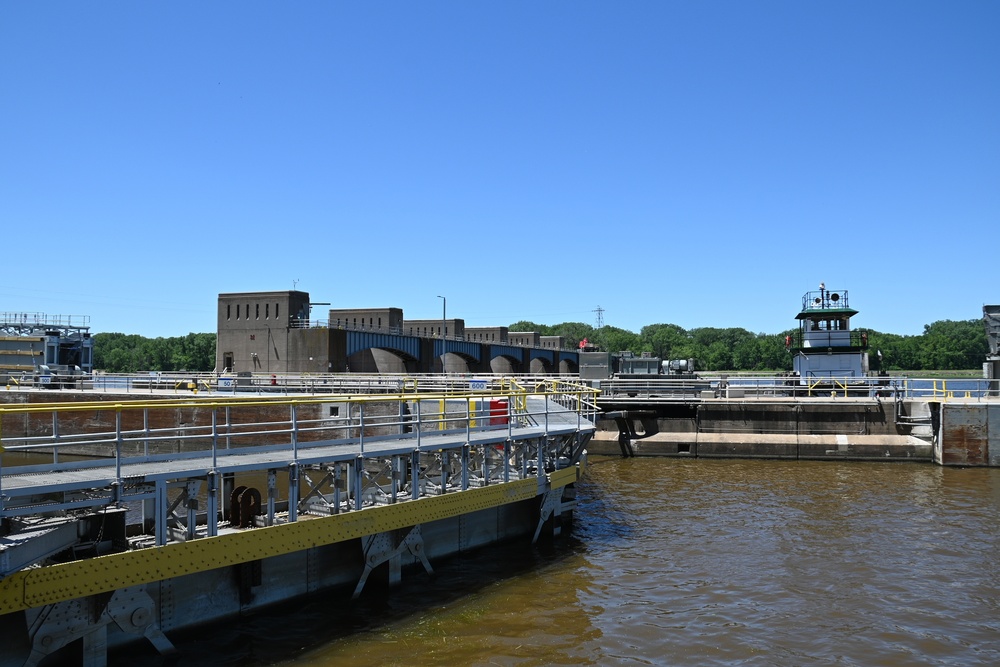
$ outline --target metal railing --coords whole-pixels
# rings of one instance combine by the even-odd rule
[[[218,534],[226,501],[220,476],[258,472],[268,474],[267,511],[257,520],[261,526],[296,520],[299,513],[352,511],[375,504],[405,500],[545,474],[579,459],[580,432],[592,429],[597,413],[595,390],[568,382],[552,381],[531,388],[515,382],[489,387],[484,391],[409,392],[369,395],[348,394],[298,398],[220,397],[174,400],[0,405],[0,518],[9,519],[132,505],[156,526],[151,544]],[[206,511],[197,510],[195,482],[207,482]],[[288,493],[282,501],[272,478],[280,471],[288,476]],[[13,466],[16,457],[31,454],[36,460]]]
[[[603,380],[600,384],[602,399],[626,397],[644,399],[694,401],[709,397],[806,397],[825,398],[849,396],[854,397],[891,397],[902,399],[983,401],[1000,396],[1000,380],[970,378],[940,379],[901,376],[845,377],[817,377],[801,378],[784,374],[764,374],[714,375],[704,374],[696,378],[675,379],[663,376],[640,380],[630,379]]]
[[[464,335],[460,336],[452,334],[443,336],[439,333],[414,331],[417,327],[382,326],[360,323],[337,321],[333,322],[329,320],[292,318],[289,322],[289,328],[296,329],[320,328],[415,337],[434,340],[446,340],[460,342],[468,342],[487,345],[488,344],[539,349],[547,349],[576,352],[578,348],[573,346],[551,347],[545,345],[541,342],[536,343],[510,339],[498,340],[481,340]]]

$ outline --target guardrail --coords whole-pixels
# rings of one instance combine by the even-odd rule
[[[196,492],[185,480],[203,479],[213,491],[220,488],[216,477],[224,470],[288,471],[290,488],[288,498],[299,498],[300,471],[336,469],[350,480],[346,487],[334,482],[330,494],[319,493],[321,485],[330,483],[326,472],[305,498],[309,504],[287,502],[288,521],[295,521],[299,511],[315,511],[317,502],[333,513],[377,504],[545,474],[578,457],[576,432],[592,428],[596,417],[595,389],[555,380],[530,388],[514,383],[477,392],[430,392],[312,397],[205,397],[171,400],[0,405],[0,519],[138,502],[145,513],[145,501],[156,502],[156,545],[169,541],[169,525],[184,524],[188,539],[195,536],[195,508],[185,522],[173,512]],[[218,533],[217,493],[204,518],[209,536]],[[277,522],[272,479],[265,525]],[[33,454],[35,459],[25,465],[11,466],[17,454]],[[184,488],[177,500],[167,502],[168,488]],[[25,480],[36,474],[35,486],[25,487]],[[92,474],[93,486],[78,479]]]
[[[785,375],[740,375],[736,376],[703,374],[693,378],[672,378],[665,376],[654,376],[649,379],[619,379],[601,380],[600,385],[602,399],[618,397],[696,401],[705,398],[703,392],[710,392],[712,398],[738,395],[749,397],[809,397],[826,398],[839,396],[868,397],[891,397],[899,399],[921,399],[938,401],[959,400],[981,401],[1000,396],[1000,381],[974,378],[939,379],[902,376],[855,377],[819,377],[803,378]]]
[[[102,373],[62,378],[63,387],[105,393],[147,394],[166,393],[182,396],[205,394],[274,396],[349,394],[353,395],[416,392],[460,393],[491,388],[548,386],[553,387],[581,382],[576,376],[441,374],[372,374],[348,373],[330,374],[266,373],[241,375],[208,373],[152,372],[143,374],[118,374]],[[936,400],[977,400],[1000,396],[1000,380],[973,378],[936,379],[904,376],[850,377],[816,377],[803,379],[785,374],[703,374],[692,376],[651,375],[648,379],[604,379],[599,382],[601,396],[623,396],[700,400],[702,390],[722,395],[730,388],[743,389],[748,395],[765,396],[786,395],[828,397],[834,391],[840,394],[882,396]],[[51,388],[29,375],[8,378],[7,389]]]

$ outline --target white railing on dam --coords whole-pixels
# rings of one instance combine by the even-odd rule
[[[267,373],[226,374],[178,372],[98,373],[63,379],[59,387],[106,393],[149,394],[166,392],[178,395],[192,395],[200,393],[242,395],[285,395],[345,393],[391,393],[403,391],[436,392],[461,392],[502,385],[505,381],[516,381],[528,386],[553,381],[578,382],[574,375],[460,374]],[[689,400],[699,400],[709,396],[702,391],[710,391],[714,397],[727,397],[743,391],[745,396],[829,397],[832,393],[940,401],[955,400],[983,400],[1000,395],[1000,381],[980,378],[927,378],[910,375],[897,375],[862,377],[820,377],[803,379],[786,374],[734,374],[705,372],[689,376],[651,375],[646,378],[614,378],[581,381],[598,389],[602,397],[625,396]],[[39,379],[27,374],[22,377],[11,377],[6,389],[51,389],[57,386],[40,384]]]

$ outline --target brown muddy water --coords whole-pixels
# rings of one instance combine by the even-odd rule
[[[247,618],[174,637],[181,653],[170,660],[154,656],[146,647],[113,656],[113,665],[282,665],[292,667],[363,665],[1000,665],[1000,470],[942,468],[927,464],[649,459],[594,460],[580,489],[573,536],[550,545],[510,544],[436,564],[437,574],[405,573],[403,586],[384,598],[374,596],[352,604],[346,592],[325,594]]]

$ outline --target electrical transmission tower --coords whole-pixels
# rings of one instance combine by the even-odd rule
[[[603,316],[604,310],[599,304],[598,306],[593,312],[595,312],[597,316],[596,319],[597,326],[595,327],[598,329],[602,328],[604,324],[603,320]]]

